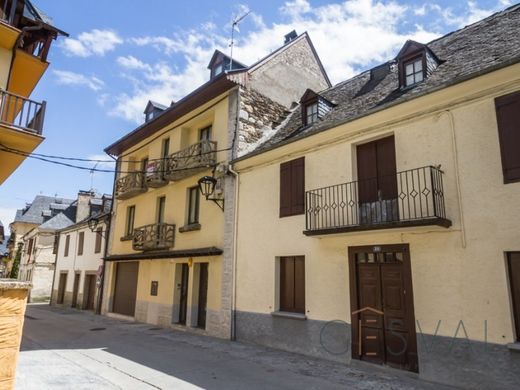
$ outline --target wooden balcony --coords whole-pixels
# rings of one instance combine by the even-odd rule
[[[116,182],[116,197],[121,200],[127,199],[142,193],[146,192],[147,189],[145,181],[145,174],[141,172],[134,172],[120,178]]]
[[[165,176],[165,167],[168,161],[163,159],[164,160],[157,160],[149,163],[146,174],[145,180],[148,187],[155,188],[161,187],[169,183]]]
[[[192,176],[209,168],[216,164],[216,151],[217,143],[213,141],[203,140],[187,148],[175,153],[171,154],[165,162],[164,176],[167,180],[174,181],[178,181],[188,177]]]
[[[174,247],[175,229],[177,227],[173,224],[160,223],[162,224],[153,224],[147,225],[134,229],[132,244],[133,249],[139,251],[167,250]]]
[[[443,184],[442,178],[443,173],[438,167],[428,166],[420,168],[399,172],[394,176],[382,178],[388,183],[391,179],[394,183],[392,194],[382,194],[378,189],[378,178],[341,184],[317,189],[306,192],[306,229],[303,234],[310,236],[393,228],[435,225],[446,227],[451,226],[451,221],[446,218]]]
[[[46,102],[44,101],[40,103],[12,93],[4,90],[0,90],[0,124],[12,127],[39,135],[42,134]]]

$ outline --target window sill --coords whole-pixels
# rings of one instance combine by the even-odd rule
[[[520,342],[517,342],[513,343],[507,344],[507,348],[511,351],[520,353]]]
[[[271,312],[271,316],[298,320],[306,320],[307,318],[305,314],[301,313],[297,313],[281,311],[273,311],[275,312]]]
[[[131,236],[124,236],[120,238],[120,241],[131,241],[133,238],[133,236],[129,235]]]
[[[193,224],[190,224],[183,226],[179,228],[179,232],[182,233],[186,232],[195,231],[201,230],[201,224],[197,223]]]

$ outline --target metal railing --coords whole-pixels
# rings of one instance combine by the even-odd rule
[[[174,246],[175,230],[176,226],[173,224],[160,223],[162,224],[153,224],[147,225],[134,229],[132,243],[133,250],[145,251],[150,250],[163,250],[171,248]]]
[[[0,123],[28,131],[40,135],[42,134],[46,102],[44,101],[40,103],[12,93],[4,90],[0,90]]]
[[[126,199],[133,196],[146,191],[145,178],[145,174],[141,172],[133,172],[135,173],[130,173],[120,178],[116,182],[116,197],[120,199]]]
[[[306,191],[306,231],[352,227],[368,227],[381,225],[441,218],[446,219],[442,176],[443,172],[439,168],[432,166],[428,166],[400,172],[395,175],[347,183]],[[384,188],[386,193],[379,189]]]
[[[0,20],[1,20],[11,25],[13,24],[17,5],[17,0],[0,0]]]
[[[185,149],[179,151],[170,155],[166,161],[164,173],[165,178],[172,181],[179,180],[191,176],[196,173],[215,165],[216,161],[216,151],[217,143],[213,141],[205,140],[196,143]]]

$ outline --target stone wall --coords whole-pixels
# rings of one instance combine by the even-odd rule
[[[240,96],[239,124],[238,149],[238,156],[249,145],[257,143],[262,137],[265,132],[270,130],[282,122],[289,113],[285,107],[256,91],[249,89],[240,89]]]

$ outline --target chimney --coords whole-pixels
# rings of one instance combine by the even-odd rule
[[[78,193],[77,205],[76,214],[76,218],[75,222],[77,223],[85,219],[90,216],[90,199],[94,197],[95,193],[92,191],[84,191],[80,190]]]
[[[292,30],[291,32],[285,35],[284,45],[285,44],[286,44],[297,38],[298,36],[295,30]]]

